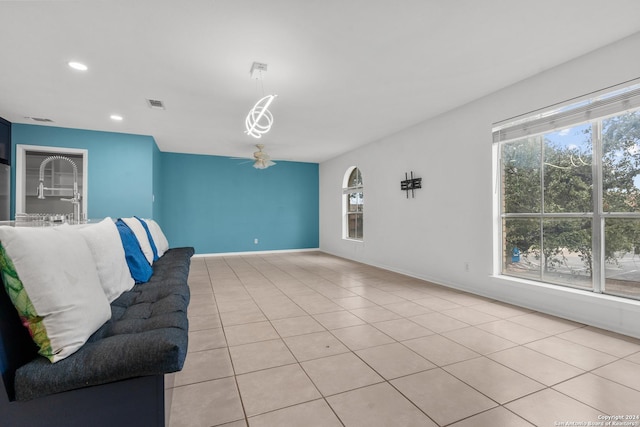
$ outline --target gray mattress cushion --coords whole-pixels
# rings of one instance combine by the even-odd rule
[[[54,364],[40,356],[18,369],[15,376],[15,392],[17,400],[28,400],[54,393],[140,376],[172,373],[182,369],[186,355],[188,343],[188,328],[187,311],[190,295],[187,283],[190,259],[194,252],[192,248],[177,248],[168,250],[153,266],[154,274],[148,283],[136,285],[132,290],[124,293],[111,304],[112,318],[92,335],[82,348],[72,355]]]

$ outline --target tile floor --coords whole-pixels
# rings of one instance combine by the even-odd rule
[[[193,258],[189,282],[191,287],[189,352],[182,372],[167,376],[167,409],[170,427],[229,426],[456,426],[536,426],[607,424],[602,416],[640,415],[640,340],[624,336],[443,287],[317,252],[198,258]],[[623,420],[640,427],[640,420]]]

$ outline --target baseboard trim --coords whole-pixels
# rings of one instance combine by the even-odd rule
[[[193,258],[208,257],[239,256],[255,255],[274,254],[286,253],[305,252],[316,252],[321,250],[318,248],[304,248],[302,249],[293,249],[277,250],[255,251],[234,252],[218,253],[214,253],[194,254]]]

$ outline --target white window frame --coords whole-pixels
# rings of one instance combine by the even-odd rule
[[[15,189],[16,193],[15,198],[15,213],[24,213],[26,189],[26,152],[35,151],[56,154],[82,155],[83,159],[82,190],[82,208],[81,212],[85,214],[89,218],[87,209],[88,207],[88,176],[89,172],[88,159],[88,149],[81,149],[61,147],[43,146],[16,144],[16,171],[15,175],[16,181]]]
[[[600,132],[603,120],[626,113],[640,110],[640,79],[596,92],[522,116],[494,124],[493,130],[494,186],[494,260],[493,265],[494,275],[525,280],[531,280],[548,285],[562,287],[571,287],[570,285],[553,283],[542,280],[538,281],[510,275],[504,274],[505,239],[503,225],[503,219],[523,217],[556,218],[562,217],[589,218],[592,222],[593,283],[591,291],[595,293],[607,293],[605,287],[606,280],[604,269],[604,218],[627,218],[636,219],[640,218],[640,212],[616,213],[602,212],[602,172],[601,168],[602,144]],[[565,128],[587,123],[592,126],[593,160],[593,203],[592,212],[581,212],[561,214],[545,213],[520,214],[503,212],[502,147],[511,142],[548,133]],[[634,298],[613,293],[613,295],[629,298]]]
[[[343,178],[342,205],[342,215],[343,219],[342,224],[342,239],[360,242],[364,241],[364,231],[362,227],[362,237],[358,238],[349,236],[349,215],[359,214],[364,218],[364,203],[361,211],[356,213],[348,212],[348,205],[349,207],[348,199],[351,193],[362,193],[364,198],[364,185],[352,187],[349,187],[349,179],[354,170],[358,169],[362,181],[362,171],[356,166],[350,166],[347,170]]]

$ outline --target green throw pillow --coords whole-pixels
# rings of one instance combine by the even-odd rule
[[[0,269],[5,289],[7,293],[19,314],[23,324],[29,331],[32,338],[40,348],[39,353],[43,356],[51,359],[53,355],[51,346],[42,317],[38,315],[16,271],[12,261],[7,255],[4,247],[0,243]]]

